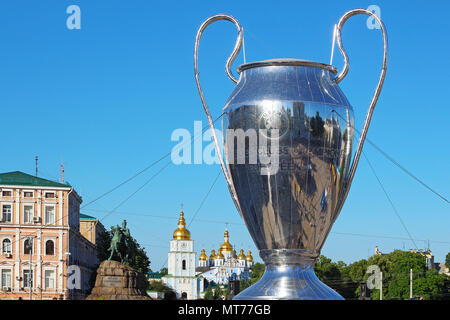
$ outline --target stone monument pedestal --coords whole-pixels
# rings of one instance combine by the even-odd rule
[[[97,270],[97,275],[95,285],[90,295],[85,300],[136,300],[151,299],[146,293],[147,281],[142,273],[137,271],[130,267],[124,265],[119,262],[110,260],[106,260],[102,262]]]

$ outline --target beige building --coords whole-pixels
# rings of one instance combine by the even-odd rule
[[[97,218],[84,214],[80,213],[80,232],[84,237],[85,238],[91,242],[91,243],[96,244],[97,240],[101,233],[105,232],[106,231],[104,227],[99,221]]]
[[[94,267],[98,262],[94,243],[85,238],[80,231],[80,206],[82,199],[77,193],[72,186],[36,177],[19,171],[0,174],[0,299],[29,299],[31,293],[31,299],[64,299],[83,298],[89,287],[89,279]],[[91,237],[95,242],[95,233]]]

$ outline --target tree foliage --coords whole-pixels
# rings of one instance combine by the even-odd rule
[[[226,295],[225,294],[225,293],[222,289],[219,284],[215,287],[213,298],[213,300],[222,300],[222,296]]]
[[[164,276],[168,274],[168,268],[164,267],[160,269],[160,272],[162,276]]]
[[[112,237],[111,232],[105,230],[99,234],[96,240],[97,259],[98,257],[99,261],[102,261],[107,260],[109,256],[108,248],[109,248]]]
[[[250,276],[250,284],[248,285],[252,285],[257,282],[261,278],[265,271],[265,265],[262,263],[254,263],[251,269]],[[242,286],[241,289],[242,291]]]
[[[414,297],[422,297],[425,299],[440,299],[448,297],[449,277],[442,274],[438,274],[436,270],[428,270],[425,257],[419,253],[406,252],[400,250],[396,250],[390,254],[380,255],[375,255],[367,259],[363,259],[348,265],[341,261],[335,262],[325,256],[321,256],[316,260],[315,271],[320,280],[329,286],[334,289],[346,299],[355,299],[359,297],[360,293],[360,284],[366,282],[371,275],[367,271],[369,266],[374,265],[378,266],[383,274],[383,299],[409,299],[410,295],[410,269],[413,269],[413,293]],[[380,289],[372,289],[370,295],[373,300],[380,299]]]
[[[132,260],[126,263],[126,264],[135,269],[145,274],[152,271],[150,267],[150,261],[144,248],[141,247],[137,241],[133,238],[134,243],[136,247],[136,253]]]
[[[448,252],[446,256],[445,263],[446,267],[450,269],[450,252],[449,253]]]
[[[444,298],[445,293],[449,293],[445,291],[446,287],[446,283],[448,280],[443,276],[438,274],[437,270],[426,270],[426,277],[420,277],[416,278],[413,282],[415,295],[424,297],[425,300],[435,300]]]
[[[250,274],[250,279],[248,280],[241,279],[239,282],[239,287],[241,292],[255,283],[260,280],[265,271],[265,265],[262,263],[255,263],[252,267]]]
[[[164,293],[173,291],[173,289],[165,285],[162,281],[158,280],[157,280],[149,282],[149,284],[147,290],[152,291],[158,292],[162,292]]]
[[[209,284],[205,292],[204,297],[205,300],[213,300],[214,298],[214,294],[213,289],[211,284]]]
[[[150,266],[150,261],[144,248],[141,247],[135,238],[130,235],[132,243],[136,250],[135,256],[128,262],[125,264],[145,274],[151,271]],[[110,231],[106,231],[100,234],[97,240],[96,246],[98,259],[101,261],[107,260],[109,258],[110,252],[108,251],[113,234],[111,229]],[[120,258],[116,255],[114,255],[111,260],[120,261]]]
[[[242,279],[240,281],[239,288],[240,286],[240,291],[242,291],[249,287],[251,285],[250,282],[250,281]]]

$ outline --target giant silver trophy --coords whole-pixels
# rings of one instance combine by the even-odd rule
[[[383,22],[373,13],[364,9],[355,9],[345,13],[337,24],[336,33],[338,47],[344,58],[344,68],[336,77],[337,69],[330,65],[298,59],[278,59],[247,63],[238,67],[239,79],[235,78],[230,69],[241,48],[243,37],[243,28],[233,16],[219,14],[208,18],[200,27],[196,37],[194,57],[195,77],[199,93],[210,127],[214,129],[214,123],[205,100],[199,79],[198,64],[198,49],[200,40],[205,28],[213,22],[220,20],[229,20],[238,28],[238,37],[233,51],[226,63],[226,74],[237,85],[223,108],[222,126],[224,137],[225,164],[215,132],[211,130],[218,157],[232,198],[250,233],[266,266],[266,271],[258,282],[237,295],[234,299],[343,299],[340,295],[319,280],[314,272],[314,264],[335,221],[346,199],[361,153],[374,108],[380,93],[387,69],[387,38]],[[354,127],[353,109],[338,85],[349,72],[349,61],[342,45],[341,30],[347,19],[358,14],[365,14],[372,17],[379,23],[383,36],[384,52],[381,74],[373,97],[370,104],[355,153],[351,162]],[[276,159],[270,163],[262,161],[252,162],[252,153],[256,148],[259,156],[263,153]],[[240,144],[238,135],[232,136],[230,132],[248,133]],[[241,161],[235,159],[242,150]],[[257,147],[251,146],[256,141]]]

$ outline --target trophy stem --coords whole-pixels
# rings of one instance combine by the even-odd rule
[[[298,263],[283,263],[279,264],[271,262],[266,264],[266,270],[261,279],[257,282],[234,297],[235,300],[344,300],[342,296],[319,280],[314,271],[314,264],[315,260],[310,258]]]

